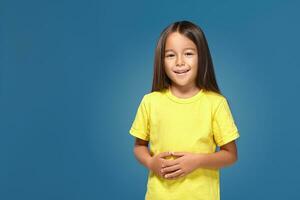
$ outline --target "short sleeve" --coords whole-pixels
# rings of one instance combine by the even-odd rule
[[[218,146],[221,146],[230,142],[236,139],[240,136],[237,128],[234,121],[230,108],[226,99],[227,98],[222,98],[221,102],[220,103],[217,107],[213,117],[213,124],[212,129],[215,141]]]
[[[131,135],[146,141],[149,141],[149,129],[150,131],[149,124],[149,111],[147,99],[145,94],[140,103],[136,113],[135,118],[129,131],[129,132]]]

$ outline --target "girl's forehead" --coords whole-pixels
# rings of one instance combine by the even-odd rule
[[[190,49],[192,50],[196,50],[197,48],[193,41],[188,38],[185,36],[177,32],[173,32],[175,33],[171,33],[166,39],[165,51],[169,51],[173,49],[184,50]]]

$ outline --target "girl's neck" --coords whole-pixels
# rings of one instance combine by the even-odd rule
[[[180,87],[172,85],[170,85],[169,88],[173,95],[174,95],[179,98],[189,98],[197,94],[200,90],[197,86],[188,86]]]

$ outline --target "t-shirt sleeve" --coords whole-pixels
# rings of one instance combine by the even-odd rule
[[[149,122],[149,111],[147,99],[145,94],[140,103],[136,113],[135,118],[129,131],[129,132],[131,135],[146,141],[149,141],[149,129],[150,131]]]
[[[221,146],[230,142],[236,139],[240,136],[237,128],[234,121],[230,108],[226,99],[227,98],[222,98],[222,99],[219,105],[218,105],[214,114],[213,120],[213,124],[212,129],[215,141],[218,146]]]

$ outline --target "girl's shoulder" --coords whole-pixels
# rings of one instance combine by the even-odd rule
[[[206,102],[210,105],[213,110],[217,110],[221,105],[226,105],[224,106],[228,105],[228,99],[222,94],[216,93],[218,92],[210,91],[205,91],[204,93],[207,100]]]
[[[145,93],[143,96],[142,101],[146,103],[146,104],[150,103],[149,104],[152,102],[160,102],[164,97],[166,93],[166,90],[162,90],[160,91],[156,91]]]
[[[162,91],[157,91],[149,92],[144,94],[144,98],[149,99],[153,99],[162,97],[165,93],[167,91],[164,90]]]
[[[207,90],[203,91],[203,92],[207,99],[208,98],[210,101],[215,102],[219,102],[227,99],[226,98],[224,95],[223,95],[213,91],[208,91]]]

